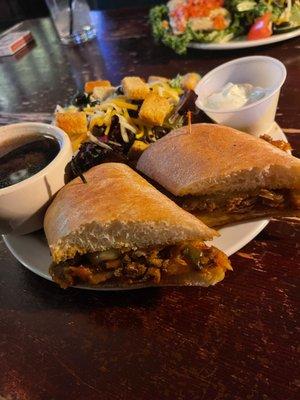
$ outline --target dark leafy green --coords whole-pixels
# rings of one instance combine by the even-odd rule
[[[294,1],[290,14],[287,9],[287,0],[225,0],[224,7],[230,12],[232,20],[230,26],[224,30],[202,31],[193,31],[188,24],[184,33],[177,35],[174,34],[169,24],[168,7],[165,5],[154,6],[150,11],[149,17],[152,28],[153,35],[156,41],[160,41],[167,46],[171,48],[178,54],[185,54],[188,46],[191,41],[206,43],[217,42],[215,43],[227,42],[238,36],[246,34],[251,26],[257,18],[269,11],[272,15],[272,20],[274,24],[274,31],[279,33],[281,25],[283,30],[291,30],[300,27],[300,0]]]
[[[181,35],[174,35],[170,26],[164,26],[163,21],[169,21],[168,14],[168,8],[166,5],[162,5],[151,8],[149,16],[150,22],[152,26],[153,35],[156,41],[160,41],[167,46],[173,49],[176,53],[180,54],[184,54],[187,49],[187,45],[193,40],[192,32],[189,28]]]

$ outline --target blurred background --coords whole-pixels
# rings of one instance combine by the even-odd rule
[[[0,0],[0,30],[5,29],[25,19],[43,17],[50,15],[44,0]],[[92,10],[96,10],[111,9],[123,7],[134,7],[154,5],[165,2],[162,0],[87,0]]]

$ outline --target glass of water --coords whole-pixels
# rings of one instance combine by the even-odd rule
[[[90,13],[90,9],[86,1],[87,0],[45,0],[49,9],[55,26],[61,41],[64,44],[80,44],[92,39],[96,36],[96,31],[91,22]]]

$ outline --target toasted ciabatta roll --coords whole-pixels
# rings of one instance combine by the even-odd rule
[[[183,127],[172,132],[148,147],[138,161],[137,168],[146,175],[158,183],[173,195],[173,199],[186,210],[191,212],[210,226],[219,226],[231,222],[260,217],[271,216],[281,217],[288,216],[300,216],[300,160],[281,150],[266,141],[228,127],[211,124],[196,124],[191,126],[191,133],[187,127]]]
[[[192,284],[204,286],[212,285],[223,279],[227,269],[231,269],[227,256],[216,248],[205,245],[202,241],[212,239],[217,233],[183,210],[162,194],[126,165],[115,163],[106,163],[93,168],[85,174],[87,184],[77,178],[62,188],[47,211],[44,222],[44,227],[53,260],[50,272],[54,280],[63,288],[80,283],[110,287],[124,287],[166,284]]]

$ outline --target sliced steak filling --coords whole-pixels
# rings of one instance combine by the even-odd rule
[[[221,194],[217,194],[209,196],[185,196],[181,198],[177,197],[177,202],[181,207],[190,212],[204,212],[212,213],[218,211],[222,211],[225,213],[247,213],[252,210],[259,211],[270,209],[276,209],[280,210],[291,209],[300,209],[300,195],[299,191],[279,190],[260,189],[252,192],[240,192]]]
[[[165,247],[155,247],[121,252],[117,250],[91,253],[57,264],[53,264],[50,268],[50,273],[54,281],[63,288],[84,283],[95,286],[132,286],[144,283],[153,284],[182,284],[197,283],[206,286],[214,284],[223,279],[227,269],[231,269],[230,263],[226,255],[214,247],[209,247],[200,241],[193,241]]]

